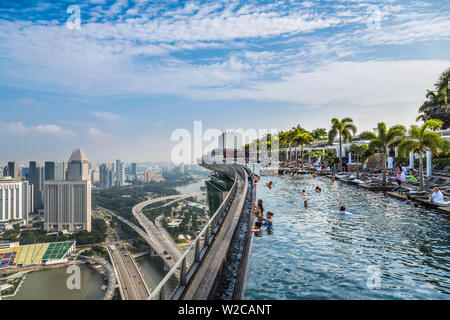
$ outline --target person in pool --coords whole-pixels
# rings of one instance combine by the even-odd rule
[[[344,206],[340,206],[340,213],[345,213],[346,211],[346,207]]]
[[[267,227],[268,231],[272,229],[273,229],[273,224],[272,220],[273,214],[272,212],[268,211],[265,218],[263,218],[263,220],[262,224]]]
[[[263,214],[264,210],[263,205],[263,201],[260,199],[259,199],[257,204],[252,204],[252,212],[257,216],[258,220],[262,221],[264,217]]]
[[[308,208],[309,203],[308,200],[305,200],[304,203],[304,207],[307,208]]]
[[[265,185],[270,189],[272,189],[273,183],[271,180],[270,182]]]
[[[307,196],[308,195],[306,191],[304,190],[302,190],[302,196]]]
[[[250,231],[255,233],[255,235],[259,235],[261,233],[261,229],[262,223],[260,221],[256,221],[254,227]]]
[[[316,186],[315,191],[316,193],[320,193],[322,191],[320,187],[318,186]]]

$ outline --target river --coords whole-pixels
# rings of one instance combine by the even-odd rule
[[[72,273],[67,273],[67,267],[33,272],[27,274],[22,286],[14,297],[4,298],[6,300],[96,300],[103,299],[105,291],[100,288],[108,281],[104,281],[100,272],[101,268],[96,269],[89,265],[80,264],[80,278],[80,289],[74,289],[70,290],[67,285],[68,278],[71,277]]]

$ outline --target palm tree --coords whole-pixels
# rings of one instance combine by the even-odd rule
[[[372,140],[369,144],[369,149],[373,152],[378,152],[383,154],[383,186],[387,185],[386,184],[386,171],[387,149],[398,145],[406,135],[406,128],[401,125],[396,125],[387,130],[386,125],[383,121],[377,124],[378,130],[378,135],[376,135],[372,132],[366,131],[360,134],[360,138],[364,140]]]
[[[311,135],[313,136],[315,140],[319,141],[322,140],[326,140],[328,135],[327,130],[324,128],[317,128],[311,131]]]
[[[337,135],[339,138],[339,161],[341,169],[342,167],[342,143],[351,142],[353,141],[353,135],[356,135],[357,129],[353,122],[352,118],[345,118],[340,121],[340,120],[334,117],[331,121],[332,127],[328,134],[329,145],[332,145]]]
[[[294,137],[294,141],[296,144],[301,146],[301,152],[302,164],[303,162],[303,154],[304,146],[312,144],[314,141],[314,139],[308,131],[300,131],[299,133],[298,131]]]
[[[278,135],[279,141],[280,153],[282,148],[287,148],[289,141],[289,131],[280,131]],[[285,156],[284,160],[287,160],[287,150],[284,154]]]
[[[431,152],[435,153],[442,149],[446,147],[444,140],[438,133],[431,130],[442,126],[442,121],[433,119],[424,122],[421,127],[416,125],[412,125],[409,130],[409,139],[403,139],[399,145],[399,150],[402,154],[406,154],[410,152],[417,152],[419,155],[420,187],[420,189],[423,190],[425,185],[423,169],[423,153],[429,149]]]
[[[305,150],[304,155],[308,157],[308,161],[310,162],[311,161],[311,157],[313,157],[317,156],[316,152],[315,152],[311,150],[307,150],[309,151],[306,151]]]
[[[422,105],[419,110],[420,116],[415,120],[419,121],[436,120],[440,120],[443,122],[442,129],[446,129],[450,127],[450,108],[448,104],[449,95],[450,95],[449,89],[450,77],[450,67],[443,72],[435,85],[435,90],[427,90],[426,99],[427,99]]]
[[[357,156],[357,162],[361,163],[363,166],[367,157],[365,157],[366,152],[369,148],[367,144],[363,144],[359,146],[355,144],[351,144],[349,148],[349,151],[353,153]]]
[[[304,129],[298,125],[297,126],[292,128],[290,131],[289,137],[291,145],[294,145],[294,151],[296,162],[296,163],[298,162],[297,149],[298,143],[296,139],[296,136],[300,133],[304,131]]]
[[[295,127],[292,128],[292,129],[288,131],[287,138],[288,143],[289,147],[289,161],[291,161],[293,157],[292,156],[292,151],[291,149],[294,144],[295,131]],[[296,152],[296,147],[295,149],[295,154]]]

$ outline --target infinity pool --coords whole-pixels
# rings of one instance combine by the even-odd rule
[[[325,178],[280,176],[282,177],[263,177],[257,189],[257,199],[263,199],[265,212],[270,211],[275,213],[273,234],[262,233],[262,237],[254,237],[245,297],[249,299],[450,299],[450,219],[438,213],[412,207],[389,197],[338,182],[333,182]],[[338,209],[341,204],[347,207],[348,214],[339,214]],[[315,194],[314,189],[318,184],[323,190],[321,194]],[[270,191],[265,185],[270,180],[275,184]],[[305,210],[303,203],[306,198],[311,205]],[[303,188],[310,194],[305,197],[300,196]]]

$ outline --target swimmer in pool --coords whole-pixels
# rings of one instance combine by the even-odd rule
[[[263,216],[264,209],[263,205],[263,201],[260,199],[257,204],[252,203],[252,212],[257,216],[258,220],[262,221],[264,217]]]
[[[308,208],[309,203],[308,200],[305,200],[304,203],[304,207],[307,208]]]
[[[304,190],[302,190],[302,196],[307,196],[308,195],[306,191]]]
[[[345,213],[346,211],[346,207],[345,206],[341,206],[340,209],[340,213]]]
[[[265,218],[263,218],[263,220],[262,224],[266,226],[268,230],[266,231],[273,229],[273,224],[272,220],[273,214],[272,212],[268,211]]]
[[[316,186],[315,191],[317,193],[321,193],[322,190],[321,189],[319,186]]]
[[[272,189],[273,183],[271,180],[270,182],[265,185],[270,189]]]
[[[261,229],[262,223],[260,221],[256,221],[254,227],[250,230],[256,234],[254,235],[259,235],[261,231]]]

